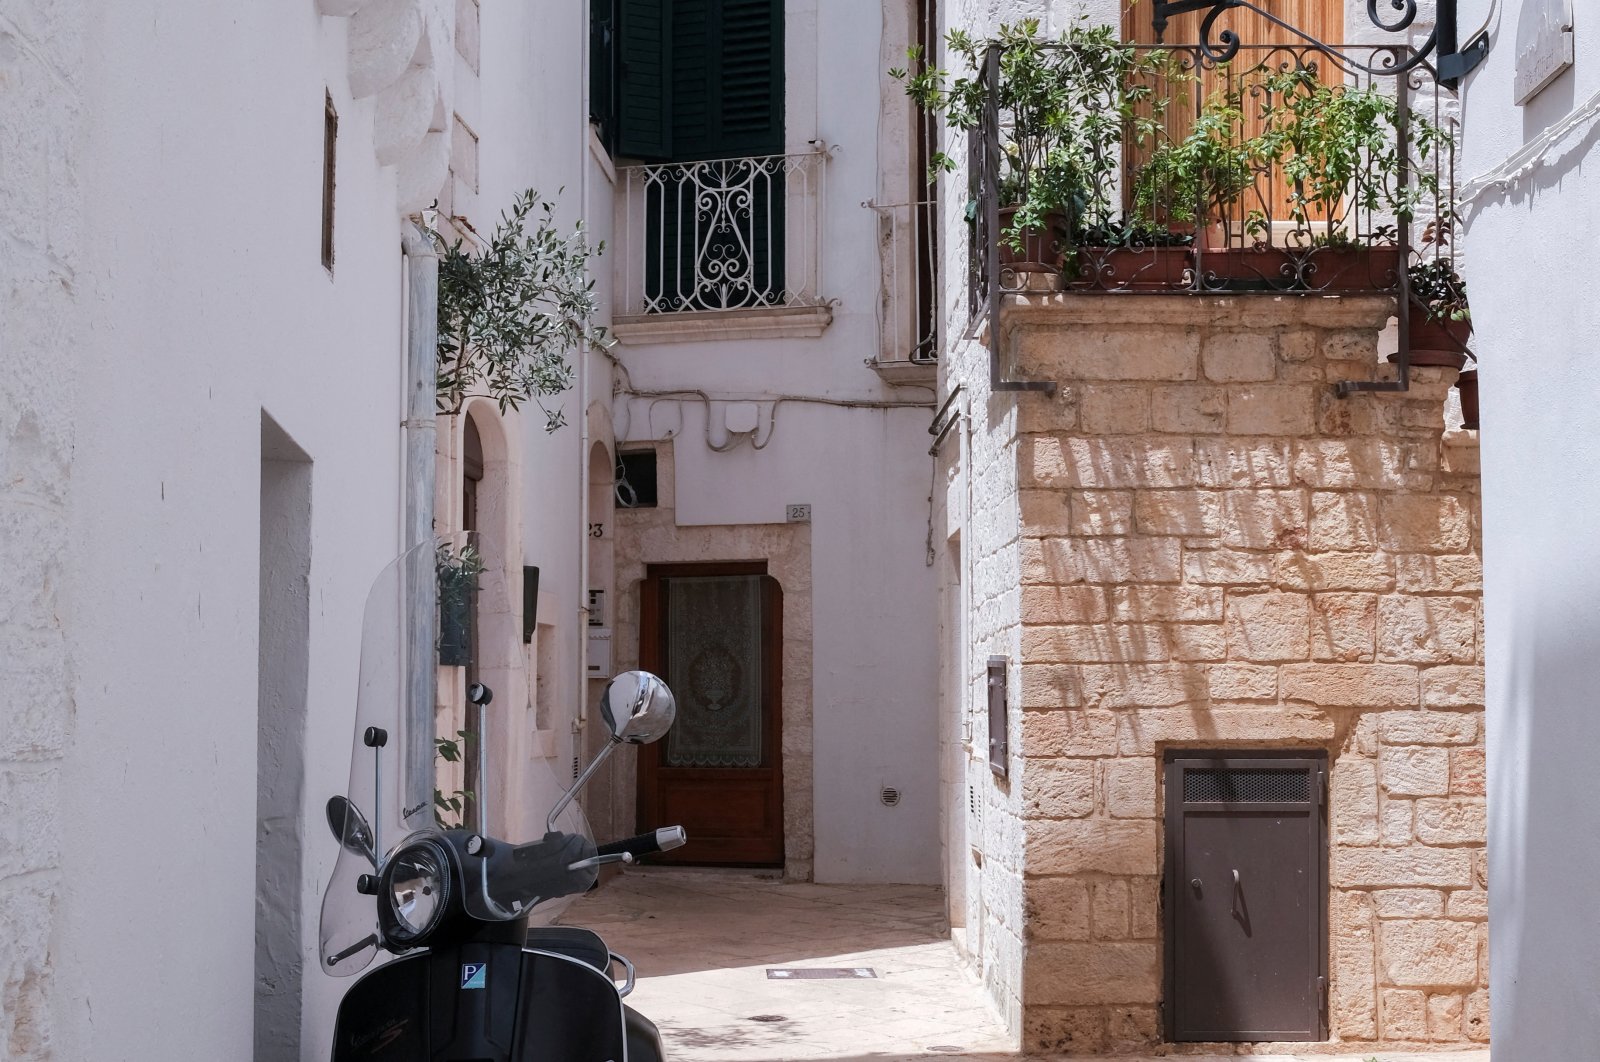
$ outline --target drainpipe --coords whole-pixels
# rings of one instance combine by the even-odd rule
[[[433,242],[420,225],[410,220],[402,225],[402,243],[407,289],[406,324],[406,403],[403,430],[405,448],[404,541],[407,548],[432,540],[434,531],[438,258]],[[417,553],[407,574],[408,642],[406,652],[405,765],[405,808],[432,807],[436,665],[435,657],[437,593],[433,551],[425,548]]]
[[[588,704],[587,650],[589,609],[588,603],[590,548],[589,525],[590,520],[588,459],[591,442],[587,413],[589,361],[590,351],[587,343],[580,343],[576,386],[580,439],[578,467],[579,503],[577,637],[577,705],[572,726],[572,748],[575,761],[585,758],[582,742]],[[580,57],[580,99],[577,148],[580,161],[579,180],[579,218],[586,224],[589,216],[590,153],[589,149],[590,73],[590,49],[588,22],[580,19],[578,50]]]

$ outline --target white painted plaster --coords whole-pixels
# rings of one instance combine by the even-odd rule
[[[861,204],[879,194],[879,167],[906,163],[880,154],[879,107],[860,104],[875,93],[899,94],[880,63],[884,18],[877,6],[809,1],[786,5],[786,141],[792,152],[819,138],[836,147],[824,183],[821,295],[838,300],[829,327],[817,337],[717,339],[649,345],[631,342],[614,352],[626,367],[614,412],[619,443],[673,439],[678,523],[698,527],[782,523],[788,502],[812,505],[813,657],[815,876],[818,881],[940,881],[937,698],[936,581],[927,556],[932,465],[926,453],[933,398],[926,387],[891,388],[865,363],[877,355],[878,258],[873,214]],[[755,432],[731,433],[725,407],[758,406]],[[627,392],[705,390],[716,412],[698,397],[632,397]],[[878,800],[886,784],[905,794],[892,809]],[[845,408],[835,399],[896,408]],[[787,395],[824,401],[775,401]]]
[[[1590,5],[1576,4],[1576,63],[1522,107],[1515,105],[1516,40],[1543,5],[1526,0],[1501,2],[1489,57],[1467,85],[1463,104],[1465,145],[1459,172],[1468,177],[1497,172],[1510,178],[1504,185],[1479,188],[1466,210],[1466,271],[1480,362],[1484,528],[1492,1033],[1496,1058],[1556,1059],[1593,1054],[1593,1030],[1600,1017],[1600,937],[1580,927],[1600,903],[1600,851],[1588,809],[1594,750],[1600,747],[1600,722],[1592,708],[1600,670],[1593,648],[1600,633],[1594,605],[1600,577],[1591,557],[1600,486],[1600,415],[1592,399],[1600,390],[1600,318],[1594,313],[1594,283],[1583,263],[1600,239],[1600,123],[1580,123],[1548,144],[1543,137],[1600,92],[1600,26]],[[1488,13],[1488,0],[1465,0],[1460,21],[1470,29]],[[1531,143],[1540,148],[1518,166],[1501,165]]]
[[[315,962],[316,914],[334,854],[321,805],[347,778],[362,606],[373,576],[400,547],[404,280],[400,255],[401,215],[440,192],[449,138],[426,135],[450,104],[454,53],[442,4],[335,3],[297,9],[133,2],[82,6],[40,2],[9,5],[0,19],[0,188],[4,309],[0,314],[0,551],[9,569],[0,765],[0,1056],[18,1059],[251,1058],[255,999],[259,521],[264,410],[312,460],[302,790],[297,833],[307,839],[289,905],[300,911],[304,1058],[325,1058],[342,981],[321,975]],[[573,220],[585,175],[580,84],[582,18],[491,4],[484,26],[483,191],[482,228],[524,187],[567,188],[562,215]],[[550,704],[569,728],[578,700],[576,635],[580,608],[577,431],[512,426],[506,443],[531,470],[506,497],[506,527],[522,526],[521,561],[543,566]],[[340,113],[334,271],[318,260],[325,91]]]

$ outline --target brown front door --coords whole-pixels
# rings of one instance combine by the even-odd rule
[[[1172,1041],[1309,1041],[1326,1039],[1325,994],[1327,966],[1326,897],[1325,756],[1321,753],[1253,755],[1247,752],[1205,753],[1168,752],[1165,777],[1166,805],[1167,1032]]]
[[[665,862],[710,865],[781,866],[784,859],[781,744],[781,590],[762,562],[650,566],[641,594],[641,665],[663,676],[676,697],[677,721],[662,741],[639,749],[638,823],[641,832],[669,825],[684,825],[690,843],[659,858]]]

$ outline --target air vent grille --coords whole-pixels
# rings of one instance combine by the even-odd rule
[[[1239,768],[1191,768],[1184,771],[1183,796],[1185,803],[1302,803],[1311,801],[1312,795],[1309,770],[1301,768]]]

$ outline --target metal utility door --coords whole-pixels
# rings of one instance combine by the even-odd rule
[[[1327,897],[1325,802],[1326,755],[1168,752],[1165,779],[1166,803],[1166,1018],[1168,1039],[1180,1042],[1312,1041],[1326,1039]]]
[[[641,831],[682,824],[691,843],[658,858],[662,861],[709,865],[781,866],[784,858],[781,741],[781,592],[776,581],[765,574],[765,563],[651,566],[641,593],[641,665],[663,676],[674,694],[678,710],[674,726],[660,742],[639,749],[638,824]]]

